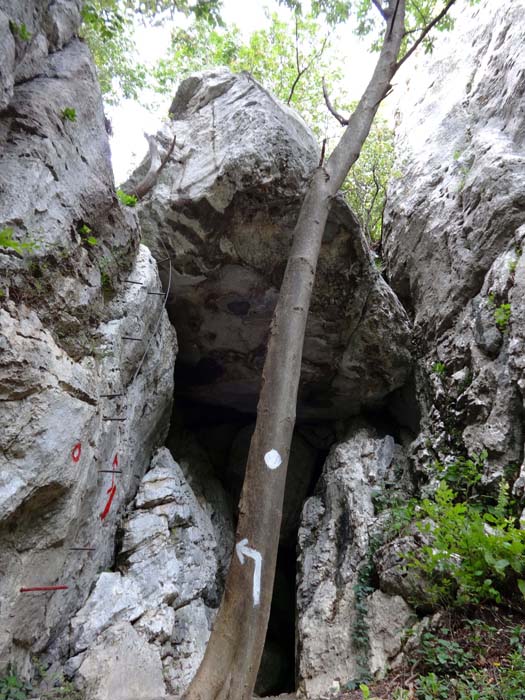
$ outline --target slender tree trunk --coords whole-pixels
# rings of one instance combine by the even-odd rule
[[[258,407],[256,428],[251,442],[241,500],[235,550],[227,577],[225,591],[203,661],[185,696],[185,700],[251,700],[265,640],[270,608],[279,539],[286,474],[295,416],[305,330],[318,257],[330,206],[351,167],[358,157],[380,103],[390,88],[390,82],[395,72],[404,29],[405,0],[389,0],[388,20],[384,43],[374,74],[339,143],[326,163],[314,172],[298,217],[291,249],[271,327]]]

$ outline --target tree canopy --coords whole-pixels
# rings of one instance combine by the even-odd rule
[[[237,25],[226,26],[218,13],[218,3],[202,3],[198,7],[178,2],[168,11],[169,2],[134,3],[130,0],[96,0],[84,7],[84,34],[94,53],[103,92],[108,103],[117,103],[122,97],[138,99],[143,88],[150,87],[161,95],[173,96],[179,82],[193,72],[225,65],[234,72],[247,71],[276,97],[297,110],[321,142],[325,139],[327,155],[338,137],[340,128],[327,110],[323,97],[323,85],[340,111],[350,113],[354,105],[346,99],[343,86],[344,74],[334,48],[334,23],[343,21],[348,14],[349,3],[314,3],[309,13],[303,13],[299,3],[287,2],[292,11],[289,22],[266,10],[267,24],[245,39]],[[370,241],[377,241],[381,238],[382,218],[393,155],[393,136],[386,120],[378,116],[358,162],[342,189]],[[137,17],[165,21],[175,13],[183,13],[192,19],[191,23],[173,28],[169,50],[154,66],[147,67],[139,61],[134,48],[133,33]]]

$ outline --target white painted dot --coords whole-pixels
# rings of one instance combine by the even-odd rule
[[[273,449],[266,453],[264,457],[265,463],[268,468],[272,470],[276,469],[282,464],[282,459],[278,451]]]

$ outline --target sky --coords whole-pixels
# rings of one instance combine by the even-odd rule
[[[126,100],[116,107],[108,106],[107,111],[112,123],[113,135],[111,139],[112,159],[116,183],[122,183],[147,152],[147,145],[143,132],[156,133],[166,115],[173,96],[169,96],[159,102],[159,96],[155,95],[154,101],[159,103],[155,110],[151,111],[131,100]],[[347,25],[338,29],[334,42],[337,53],[341,58],[347,79],[344,89],[350,100],[357,99],[361,94],[372,73],[376,58],[368,53],[365,43],[359,40]],[[265,8],[278,13],[284,18],[291,18],[291,13],[273,0],[223,0],[222,17],[227,25],[235,23],[247,39],[253,31],[266,26]],[[153,63],[164,55],[169,45],[172,23],[166,22],[162,27],[138,26],[136,34],[137,47],[140,60],[146,63]],[[142,97],[143,102],[149,102],[147,92]]]

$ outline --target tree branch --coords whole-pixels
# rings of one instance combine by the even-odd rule
[[[314,54],[306,66],[302,70],[300,67],[300,62],[298,46],[298,32],[297,17],[296,20],[296,55],[297,75],[292,85],[286,104],[289,105],[291,101],[296,87],[302,77],[310,68],[313,62],[322,56],[326,46],[329,36],[328,34],[324,39],[320,50]]]
[[[294,81],[290,90],[290,92],[286,102],[287,105],[290,105],[295,89],[301,78],[307,70],[309,66],[307,66],[307,67],[299,71]]]
[[[349,120],[345,118],[340,114],[337,111],[332,104],[326,87],[326,83],[324,77],[322,82],[323,90],[323,94],[326,105],[329,111],[339,122],[343,126],[348,126]]]
[[[422,29],[421,34],[404,56],[397,64],[397,69],[411,56],[429,33],[449,11],[451,7],[455,4],[456,0],[448,0],[448,1],[442,11],[430,22]]]
[[[380,2],[380,0],[372,0],[373,3],[385,21],[388,21],[388,16],[384,9],[383,8]]]

